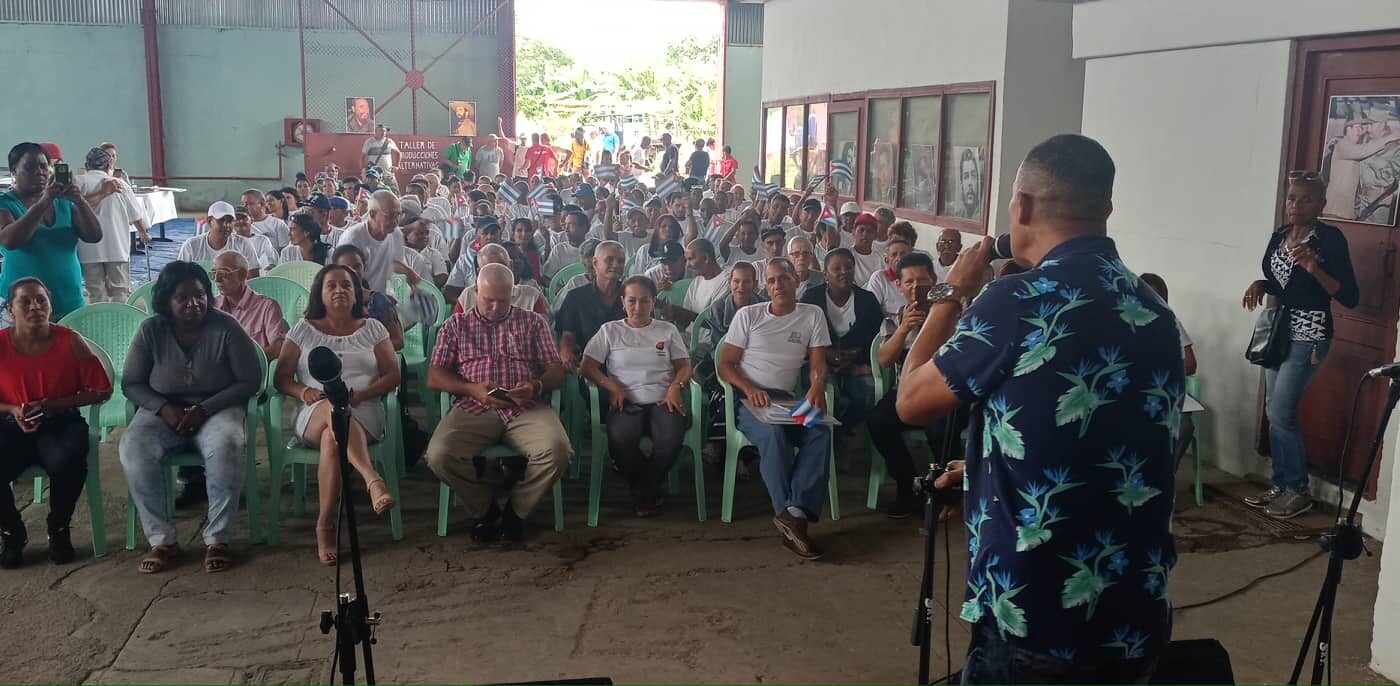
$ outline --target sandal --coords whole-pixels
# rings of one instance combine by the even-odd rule
[[[231,558],[229,554],[229,548],[227,544],[220,543],[209,545],[206,550],[206,554],[204,562],[204,571],[211,574],[225,571],[231,567]]]
[[[147,556],[141,560],[138,571],[144,574],[154,574],[162,572],[171,564],[178,552],[178,547],[174,544],[153,546]]]
[[[392,495],[391,495],[383,478],[379,478],[372,481],[367,484],[367,489],[370,495],[373,509],[376,514],[381,514],[387,509],[393,506],[395,501]]]
[[[336,563],[338,557],[337,550],[336,529],[333,527],[316,527],[318,554],[319,561],[324,565],[333,567]]]

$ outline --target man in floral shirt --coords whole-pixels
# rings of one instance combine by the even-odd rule
[[[1101,145],[1082,136],[1061,134],[1033,148],[1019,170],[1010,207],[1012,250],[1028,271],[992,282],[968,305],[987,279],[990,239],[962,254],[948,276],[953,293],[940,293],[908,358],[897,407],[903,421],[920,425],[963,404],[976,403],[967,454],[963,508],[969,537],[968,587],[960,616],[974,625],[963,683],[1138,682],[1147,679],[1169,640],[1171,623],[1165,580],[1175,558],[1170,526],[1174,495],[1172,445],[1180,425],[1185,376],[1174,316],[1154,292],[1123,264],[1106,230],[1115,169]],[[958,464],[938,484],[946,488],[964,480],[962,465]]]

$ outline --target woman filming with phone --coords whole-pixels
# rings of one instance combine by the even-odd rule
[[[77,242],[96,243],[103,239],[99,219],[77,190],[66,164],[54,162],[40,145],[26,141],[13,147],[8,154],[8,165],[14,177],[14,188],[0,195],[0,253],[4,266],[0,274],[0,291],[8,292],[13,283],[24,277],[36,277],[46,284],[52,295],[51,317],[56,321],[84,304],[83,277],[77,253]]]
[[[75,555],[68,527],[88,474],[88,427],[78,408],[107,400],[111,393],[111,380],[97,357],[93,354],[79,334],[52,322],[49,289],[37,278],[23,277],[12,282],[6,294],[9,311],[16,324],[0,331],[0,444],[6,447],[0,461],[0,485],[7,485],[32,465],[41,467],[50,480],[50,501],[47,522],[50,560],[57,565],[73,561]],[[0,489],[0,568],[12,569],[20,566],[28,536],[9,487]]]

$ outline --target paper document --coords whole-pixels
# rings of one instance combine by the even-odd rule
[[[765,408],[755,408],[746,400],[741,401],[758,420],[764,423],[774,425],[799,425],[790,414],[795,406],[801,402],[800,400],[788,401],[770,401],[770,405]],[[840,426],[841,424],[828,411],[818,423],[828,426]]]

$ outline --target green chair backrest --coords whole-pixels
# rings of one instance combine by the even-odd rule
[[[154,312],[150,302],[156,281],[155,279],[151,279],[134,289],[128,298],[127,304],[149,313]]]
[[[404,329],[404,346],[402,352],[404,356],[415,359],[427,355],[425,330],[436,323],[420,322],[410,327]],[[408,304],[410,296],[410,289],[406,277],[401,274],[393,274],[390,279],[388,286],[389,294],[400,304]]]
[[[147,313],[129,305],[118,303],[95,303],[81,308],[65,316],[59,323],[72,329],[102,349],[108,354],[115,369],[123,369],[129,348],[140,326],[148,317]]]
[[[314,262],[299,260],[298,261],[284,262],[273,267],[266,275],[284,278],[292,281],[300,285],[309,292],[316,275],[324,267]]]
[[[290,325],[303,317],[307,306],[309,295],[308,290],[292,280],[276,276],[263,276],[249,280],[247,285],[253,291],[270,297],[277,302],[282,312],[284,320]]]
[[[552,305],[559,291],[569,280],[578,275],[583,273],[585,269],[585,265],[580,262],[568,265],[558,271],[551,279],[545,293],[546,300]]]
[[[452,313],[443,293],[435,284],[426,280],[420,281],[420,290],[427,293],[436,301],[438,308],[438,314],[437,321],[432,323],[434,327],[440,326]]]
[[[671,289],[659,293],[658,299],[677,306],[682,305],[689,286],[692,282],[692,278],[687,278],[673,282]]]

